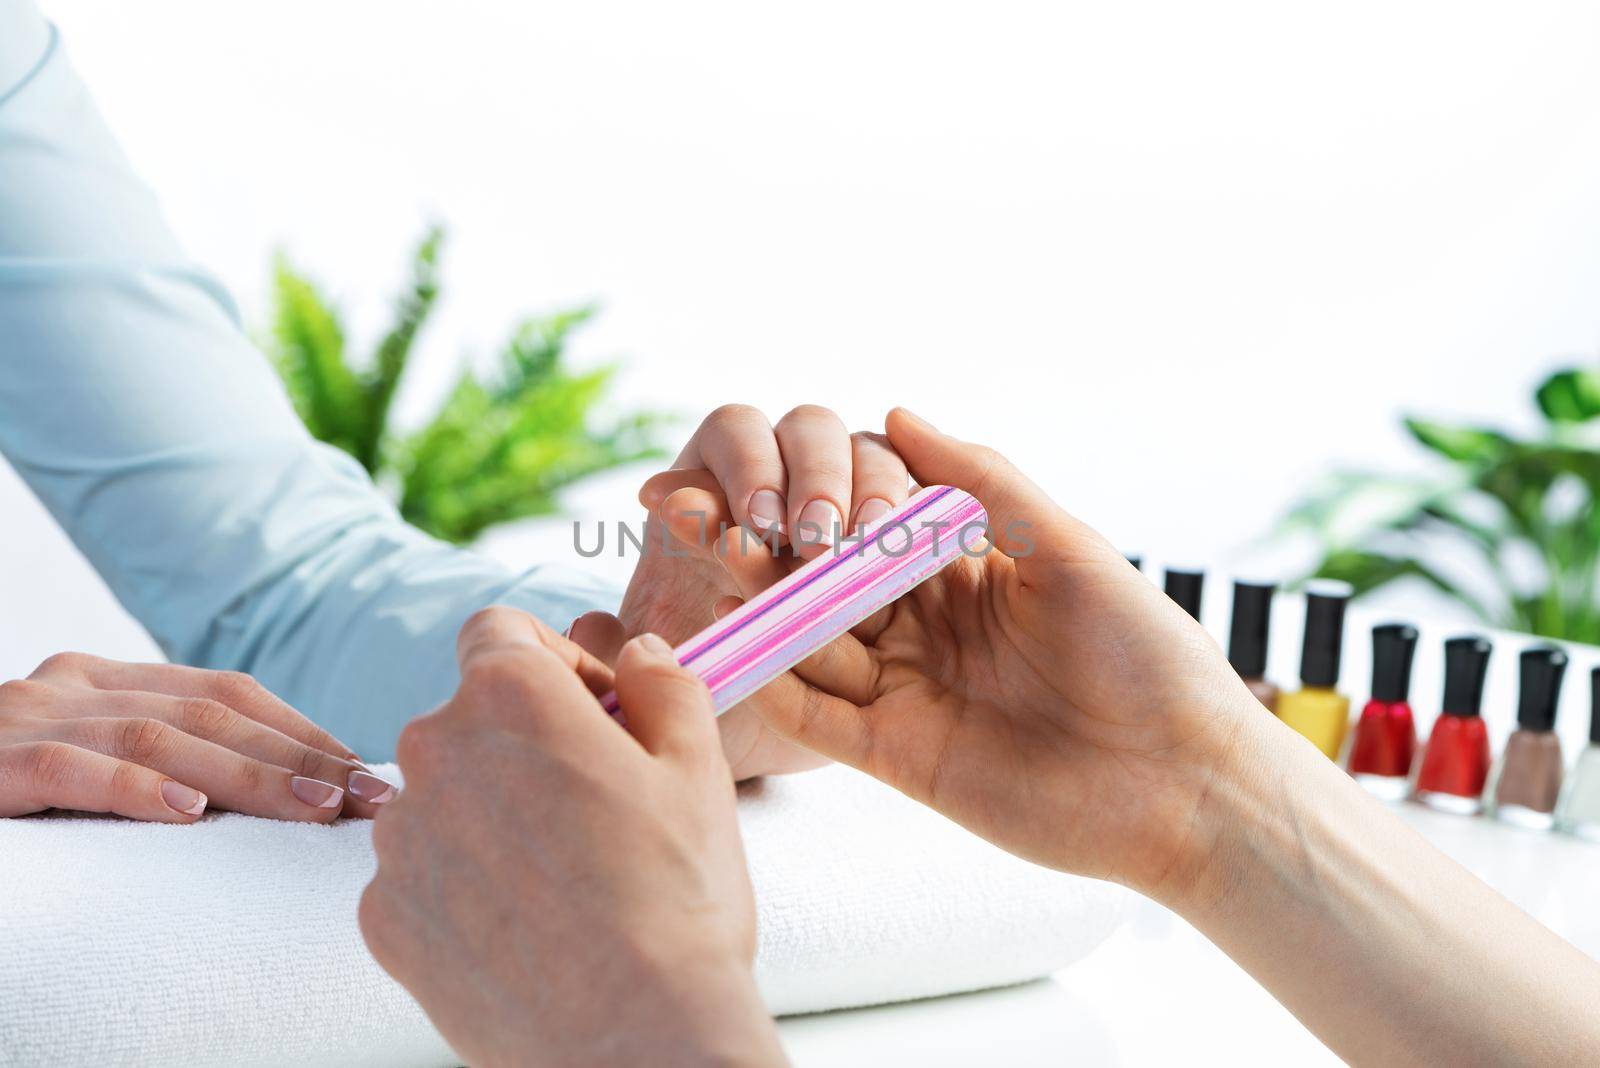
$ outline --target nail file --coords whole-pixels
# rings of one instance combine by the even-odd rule
[[[706,681],[718,715],[722,713],[883,607],[891,603],[963,555],[975,551],[988,522],[985,511],[973,496],[951,487],[932,486],[919,491],[905,503],[756,596],[673,650],[678,661]],[[616,717],[620,707],[614,691],[601,699],[606,710]],[[751,551],[771,551],[761,545]]]

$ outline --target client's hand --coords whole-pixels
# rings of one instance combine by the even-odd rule
[[[571,638],[608,661],[627,635],[654,632],[676,645],[713,622],[712,605],[722,596],[739,592],[719,565],[678,540],[666,540],[659,518],[666,500],[685,488],[713,491],[728,502],[725,521],[746,526],[791,551],[797,564],[824,552],[840,532],[874,519],[906,500],[908,484],[907,468],[879,434],[849,433],[836,413],[810,404],[793,409],[773,426],[757,408],[730,404],[710,413],[670,469],[647,481],[639,496],[649,513],[646,548],[627,589],[618,619],[594,612],[576,621]],[[825,762],[816,754],[776,737],[747,706],[736,706],[717,721],[736,778],[803,770]],[[682,539],[700,543],[717,539],[715,519],[708,530],[679,530]]]
[[[601,662],[518,611],[491,607],[467,622],[458,641],[461,688],[441,709],[406,726],[397,750],[407,789],[372,828],[380,868],[360,903],[361,929],[376,959],[414,995],[458,1054],[473,1064],[745,1064],[781,1062],[774,1029],[759,1000],[750,971],[755,945],[754,907],[735,816],[734,791],[703,684],[676,664],[663,640],[649,634],[622,648],[614,675],[628,730],[606,715],[593,694],[612,688],[612,672]]]
[[[70,652],[49,658],[27,678],[0,684],[0,818],[56,808],[115,813],[137,819],[177,823],[193,822],[209,806],[278,819],[327,822],[341,814],[367,816],[395,795],[393,787],[365,771],[346,747],[245,675],[164,664],[126,664]]]
[[[746,701],[778,733],[875,775],[1012,851],[1056,868],[1115,879],[1157,897],[1183,892],[1204,852],[1199,814],[1222,770],[1248,696],[1211,639],[1094,532],[1070,516],[996,453],[949,438],[901,409],[888,419],[888,439],[922,485],[950,484],[973,493],[987,507],[994,550],[981,558],[964,558]],[[747,598],[782,577],[786,564],[735,535],[722,545],[722,561]],[[685,489],[667,502],[665,520],[674,532],[692,532],[699,520],[680,513],[708,512],[714,529],[728,507],[711,492]]]

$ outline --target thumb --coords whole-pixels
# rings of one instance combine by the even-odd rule
[[[905,408],[894,408],[886,418],[886,434],[918,483],[924,486],[949,485],[972,494],[986,510],[990,525],[989,540],[1003,553],[1016,558],[1032,554],[1037,547],[1048,551],[1060,547],[1064,538],[1072,533],[1073,521],[1044,492],[994,449],[951,438]]]
[[[667,753],[700,754],[721,749],[710,692],[700,678],[679,664],[670,646],[656,634],[645,633],[624,644],[616,664],[616,692],[629,731],[646,750],[658,756]]]

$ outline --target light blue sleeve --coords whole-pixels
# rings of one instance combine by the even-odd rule
[[[456,682],[453,635],[478,607],[498,602],[525,608],[560,630],[585,610],[616,607],[617,591],[564,568],[540,567],[518,575],[479,555],[440,543],[404,523],[351,458],[308,437],[265,358],[245,339],[232,301],[217,283],[182,257],[151,194],[133,174],[63,53],[54,28],[25,0],[0,0],[0,448],[118,596],[175,662],[247,671],[372,760],[387,759],[403,722],[448,697]]]

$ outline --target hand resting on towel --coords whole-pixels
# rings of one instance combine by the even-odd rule
[[[23,815],[55,808],[114,813],[137,819],[174,823],[192,823],[209,807],[286,820],[329,822],[340,815],[371,816],[396,793],[391,785],[367,772],[348,748],[245,675],[166,664],[127,664],[75,652],[47,658],[28,678],[0,684],[0,817]]]

